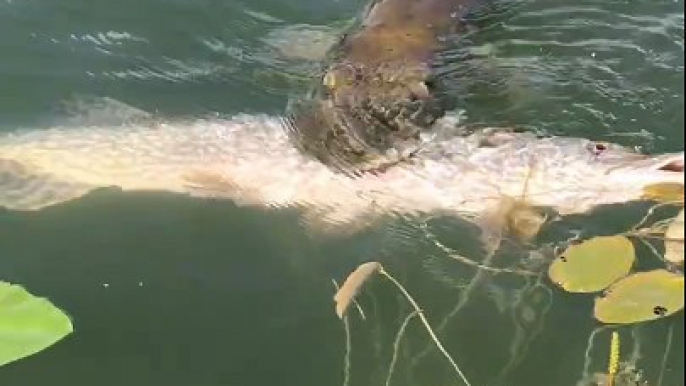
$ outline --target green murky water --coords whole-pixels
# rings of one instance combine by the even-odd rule
[[[378,259],[411,290],[435,326],[446,320],[439,336],[475,385],[577,385],[587,373],[605,370],[610,335],[592,320],[592,296],[572,296],[552,287],[547,280],[481,273],[450,258],[411,224],[395,222],[375,231],[336,239],[307,236],[294,214],[239,208],[228,202],[210,202],[160,194],[127,194],[102,190],[76,201],[30,214],[0,210],[0,279],[22,284],[70,312],[76,333],[46,352],[0,369],[1,386],[73,385],[258,386],[342,386],[346,340],[343,326],[333,313],[331,279],[340,280],[361,261]],[[78,96],[108,97],[172,118],[214,113],[280,113],[290,95],[303,91],[302,80],[315,63],[283,55],[313,44],[285,31],[338,25],[361,9],[362,2],[297,0],[215,1],[148,0],[92,1],[1,0],[0,5],[0,131],[41,125],[52,120],[59,102]],[[488,14],[464,44],[477,53],[462,103],[471,121],[523,126],[552,133],[607,139],[653,151],[678,151],[684,147],[683,30],[684,1],[535,0],[518,3],[496,16]],[[396,332],[411,309],[390,285],[378,280],[371,283],[360,300],[368,319],[352,318],[350,386],[385,385]],[[665,320],[620,330],[623,360],[634,360],[650,385],[683,386],[683,312]],[[391,384],[397,386],[459,385],[447,362],[430,347],[425,333],[414,320],[407,328]],[[600,232],[626,228],[638,213],[614,212],[606,216],[572,221],[546,235],[547,240],[561,240],[579,228]],[[440,240],[451,247],[471,244],[471,235],[453,221],[443,218],[429,224]],[[522,248],[511,244],[497,259],[522,259]]]

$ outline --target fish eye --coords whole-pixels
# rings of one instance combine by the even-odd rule
[[[601,154],[604,152],[608,149],[608,144],[605,142],[594,142],[590,144],[589,149],[596,156]]]

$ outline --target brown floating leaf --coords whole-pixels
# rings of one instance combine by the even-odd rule
[[[682,274],[673,273],[663,269],[636,273],[620,280],[607,289],[602,297],[596,298],[594,310],[594,315],[597,320],[603,323],[613,324],[618,323],[624,324],[648,321],[669,316],[683,309],[684,305],[684,278]]]
[[[360,265],[350,274],[334,296],[334,300],[336,304],[336,314],[342,319],[346,311],[350,304],[354,299],[363,285],[369,277],[381,270],[381,264],[377,262],[368,262]]]
[[[670,262],[679,264],[683,263],[685,250],[684,247],[684,210],[682,209],[669,225],[665,234],[665,259]]]

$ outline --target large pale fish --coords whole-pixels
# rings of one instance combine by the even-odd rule
[[[562,214],[584,213],[600,205],[623,203],[643,199],[647,189],[658,184],[684,184],[684,152],[646,156],[617,145],[567,137],[538,138],[530,133],[484,132],[432,142],[410,162],[398,164],[376,175],[367,174],[354,178],[335,171],[298,151],[289,140],[277,117],[261,115],[240,115],[230,118],[159,123],[104,126],[55,127],[39,130],[20,130],[0,136],[0,206],[13,210],[36,210],[80,197],[98,188],[113,187],[128,191],[156,191],[232,200],[239,204],[267,207],[299,207],[321,216],[321,220],[335,224],[351,224],[362,219],[375,219],[383,216],[437,214],[460,216],[477,216],[494,211],[505,196],[520,198],[529,205],[551,208]]]

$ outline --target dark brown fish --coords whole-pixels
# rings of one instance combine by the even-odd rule
[[[356,170],[374,169],[400,161],[413,154],[421,144],[420,133],[444,115],[448,107],[434,69],[437,55],[447,46],[447,42],[453,42],[466,25],[465,16],[478,0],[372,0],[356,23],[329,52],[326,68],[309,96],[291,105],[287,125],[294,141],[303,151],[330,165],[351,167]]]

